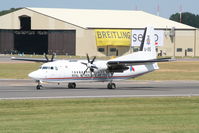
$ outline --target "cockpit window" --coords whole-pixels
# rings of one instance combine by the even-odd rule
[[[43,67],[41,68],[43,69],[47,69],[49,68],[45,66]]]
[[[54,67],[52,66],[43,66],[39,68],[42,69],[47,69],[54,70]]]

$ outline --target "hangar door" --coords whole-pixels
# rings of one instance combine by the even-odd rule
[[[3,54],[7,54],[12,52],[13,50],[14,44],[14,40],[13,31],[11,30],[0,30],[0,53]]]
[[[48,34],[48,53],[50,54],[54,52],[58,53],[56,54],[69,55],[75,55],[76,53],[76,31],[74,30],[65,30],[63,31],[49,31]]]
[[[14,49],[18,51],[20,53],[31,54],[35,53],[36,54],[40,54],[47,53],[48,49],[48,32],[46,31],[37,31],[33,30],[27,31],[23,31],[17,30],[19,31],[14,31]]]

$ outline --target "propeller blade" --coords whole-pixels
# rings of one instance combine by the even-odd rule
[[[46,52],[44,55],[47,61],[48,63],[49,61],[49,60],[46,54]]]
[[[90,60],[88,54],[86,54],[88,62],[89,64],[90,62]]]
[[[52,62],[54,59],[55,53],[53,53],[51,59]]]
[[[81,62],[81,64],[83,64],[87,66],[87,63]]]
[[[96,58],[96,55],[91,62],[92,65],[95,60]]]
[[[99,68],[95,66],[94,66],[91,67],[97,69]]]
[[[93,71],[94,73],[94,69],[98,69],[99,68],[94,65],[93,64],[94,60],[95,62],[96,56],[93,57],[92,61],[90,61],[90,59],[87,53],[86,55],[88,62],[89,63],[80,62],[88,67],[86,69],[83,74],[83,75],[88,71],[86,70],[90,69],[91,78],[92,76]]]
[[[83,75],[87,72],[88,68],[89,67],[87,67],[83,74]]]

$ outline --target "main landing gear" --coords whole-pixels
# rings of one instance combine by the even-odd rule
[[[116,84],[111,82],[112,83],[108,83],[107,88],[110,89],[115,89],[116,88]]]
[[[68,83],[68,88],[76,88],[76,83]]]
[[[110,89],[115,89],[116,88],[116,84],[111,82],[114,80],[112,78],[114,73],[112,71],[110,74],[110,83],[108,83],[107,88]]]

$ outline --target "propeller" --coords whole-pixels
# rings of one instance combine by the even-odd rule
[[[55,53],[53,53],[51,58],[50,61],[46,53],[44,55],[46,59],[46,62],[53,62],[55,55]]]
[[[80,62],[88,67],[86,69],[83,74],[84,75],[87,71],[89,68],[91,73],[91,78],[92,76],[93,71],[94,73],[94,69],[98,69],[98,67],[97,67],[93,64],[96,58],[96,55],[91,61],[90,59],[87,53],[86,55],[88,63]]]

